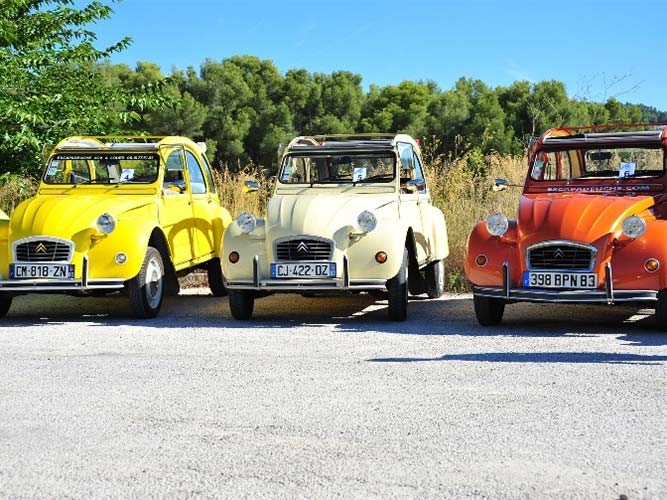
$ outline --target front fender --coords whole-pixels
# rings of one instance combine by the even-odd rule
[[[473,229],[468,239],[465,262],[465,275],[467,280],[476,286],[503,286],[503,263],[509,263],[512,282],[516,285],[521,284],[521,267],[517,250],[517,238],[516,221],[510,221],[508,231],[501,237],[492,236],[486,228],[486,222],[479,222]],[[477,256],[486,256],[486,262],[483,266],[476,263]]]

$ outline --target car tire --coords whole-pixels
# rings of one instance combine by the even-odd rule
[[[657,329],[663,331],[667,331],[667,290],[660,290],[657,295],[657,301],[655,307],[655,320]]]
[[[501,299],[479,296],[475,294],[473,298],[475,314],[480,325],[485,326],[494,326],[500,324],[503,317],[505,306],[505,302]]]
[[[445,290],[445,271],[444,258],[428,265],[425,270],[426,292],[429,298],[438,298],[442,296]]]
[[[130,304],[135,317],[142,319],[155,317],[159,312],[163,300],[165,285],[165,272],[163,260],[161,253],[155,248],[149,246],[146,253],[140,272],[132,279],[128,283],[128,292]]]
[[[407,318],[408,296],[408,250],[404,249],[402,262],[398,273],[392,278],[387,281],[388,303],[388,311],[389,319],[393,321],[403,321]]]
[[[7,314],[12,304],[13,298],[14,297],[10,296],[0,295],[0,318],[4,318]]]
[[[228,290],[228,295],[230,310],[233,317],[237,320],[249,320],[253,313],[255,299],[254,292],[250,290]]]
[[[208,285],[214,297],[224,297],[228,293],[224,283],[224,278],[221,266],[220,258],[215,258],[208,262],[207,269]]]

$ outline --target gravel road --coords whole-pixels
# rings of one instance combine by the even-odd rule
[[[508,307],[503,326],[486,330],[475,323],[470,295],[410,301],[410,319],[404,323],[386,322],[386,304],[364,295],[306,298],[295,295],[279,295],[257,300],[254,320],[243,323],[231,319],[226,300],[209,297],[203,289],[167,300],[157,320],[134,321],[124,298],[82,299],[63,296],[27,296],[17,298],[7,318],[0,325],[0,499],[294,498],[601,499],[667,499],[667,335],[653,331],[652,312],[623,307],[556,306],[519,304]]]

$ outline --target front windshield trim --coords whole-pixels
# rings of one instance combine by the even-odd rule
[[[389,185],[397,179],[396,169],[397,163],[393,150],[384,150],[380,151],[376,150],[362,151],[357,150],[353,151],[346,150],[332,151],[331,150],[287,153],[283,158],[277,178],[277,184],[284,186],[309,186],[324,185],[329,186],[333,185],[346,186],[372,185],[376,184]],[[309,159],[328,159],[339,158],[343,160],[347,159],[347,162],[340,162],[335,165],[350,164],[350,177],[330,179],[313,179],[311,175],[311,166],[306,167],[308,171],[303,181],[285,180],[288,176],[292,176],[292,170],[287,171],[289,161],[298,158]],[[389,169],[385,168],[383,173],[368,175],[368,167],[354,167],[352,163],[375,159],[390,161]],[[332,165],[327,164],[326,168],[330,169]],[[304,165],[304,175],[306,169]],[[311,180],[306,180],[309,176]],[[328,174],[331,175],[331,169]]]
[[[52,155],[49,159],[41,179],[44,184],[51,186],[108,186],[129,185],[150,185],[158,181],[160,169],[160,156],[157,152],[119,151],[82,151],[60,151]],[[75,168],[72,161],[86,162],[85,166],[80,165]],[[144,175],[135,175],[142,166],[148,169],[148,172],[138,172]]]
[[[570,144],[565,148],[563,144],[544,146],[532,155],[527,178],[534,183],[553,183],[579,181],[585,182],[594,181],[626,181],[634,179],[647,178],[656,179],[664,176],[667,169],[667,153],[663,144],[637,144],[633,143],[615,144],[601,142],[597,144]],[[651,157],[651,152],[663,152],[660,156]]]

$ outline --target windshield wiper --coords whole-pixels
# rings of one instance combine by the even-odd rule
[[[379,174],[368,177],[358,180],[353,183],[359,183],[370,182],[382,179],[393,179],[394,175],[393,173],[389,174],[384,173],[386,174]]]

